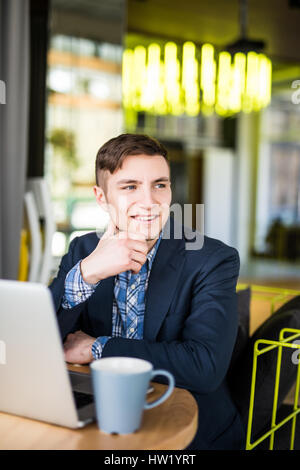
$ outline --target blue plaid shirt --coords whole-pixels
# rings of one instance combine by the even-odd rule
[[[115,276],[114,293],[112,311],[112,336],[101,336],[96,339],[92,346],[92,353],[95,360],[101,358],[103,348],[108,340],[113,337],[119,337],[135,339],[143,339],[143,332],[145,305],[145,293],[147,289],[150,272],[162,235],[162,231],[160,237],[147,255],[147,259],[138,274],[133,274],[130,270],[121,273]],[[68,272],[65,281],[65,291],[62,304],[63,307],[69,309],[82,302],[86,301],[94,292],[99,283],[95,285],[89,284],[84,281],[81,274],[80,266],[81,260]]]

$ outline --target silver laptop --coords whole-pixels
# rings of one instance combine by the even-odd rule
[[[72,428],[82,427],[94,420],[95,413],[90,375],[77,372],[69,372],[65,364],[62,342],[59,331],[52,299],[49,289],[42,284],[14,281],[0,280],[0,411],[5,412]]]

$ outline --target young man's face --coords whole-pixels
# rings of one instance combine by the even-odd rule
[[[100,205],[104,205],[108,203],[108,208],[111,217],[116,227],[121,231],[138,232],[143,234],[149,242],[156,239],[167,220],[169,215],[169,208],[172,198],[169,167],[164,157],[157,155],[153,156],[143,155],[133,155],[125,158],[121,168],[111,174],[107,171],[106,180],[106,192],[104,193],[103,189],[97,186],[94,189],[97,200]]]

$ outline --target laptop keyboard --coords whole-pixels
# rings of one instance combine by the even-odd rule
[[[75,400],[77,410],[91,403],[93,403],[94,399],[93,395],[76,391],[73,391],[73,395]]]

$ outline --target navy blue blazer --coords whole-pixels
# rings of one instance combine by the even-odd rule
[[[170,239],[162,239],[152,266],[145,301],[144,333],[142,341],[117,337],[110,339],[103,349],[103,357],[116,356],[128,356],[140,358],[150,361],[156,369],[161,368],[168,370],[174,375],[177,387],[185,388],[191,392],[197,401],[199,412],[198,430],[195,438],[189,449],[238,449],[244,446],[244,430],[226,384],[226,376],[236,338],[238,326],[236,284],[239,272],[239,257],[236,250],[215,239],[204,237],[203,248],[195,250],[187,250],[184,232],[180,225],[182,237],[174,236],[174,222],[171,216],[168,221],[170,225]],[[94,337],[112,334],[112,311],[114,276],[101,281],[92,296],[85,302],[69,310],[64,309],[61,305],[64,289],[64,281],[67,273],[80,259],[84,258],[94,250],[99,240],[97,233],[90,233],[72,240],[68,252],[62,259],[57,276],[50,285],[57,313],[58,321],[62,338],[79,329]]]

